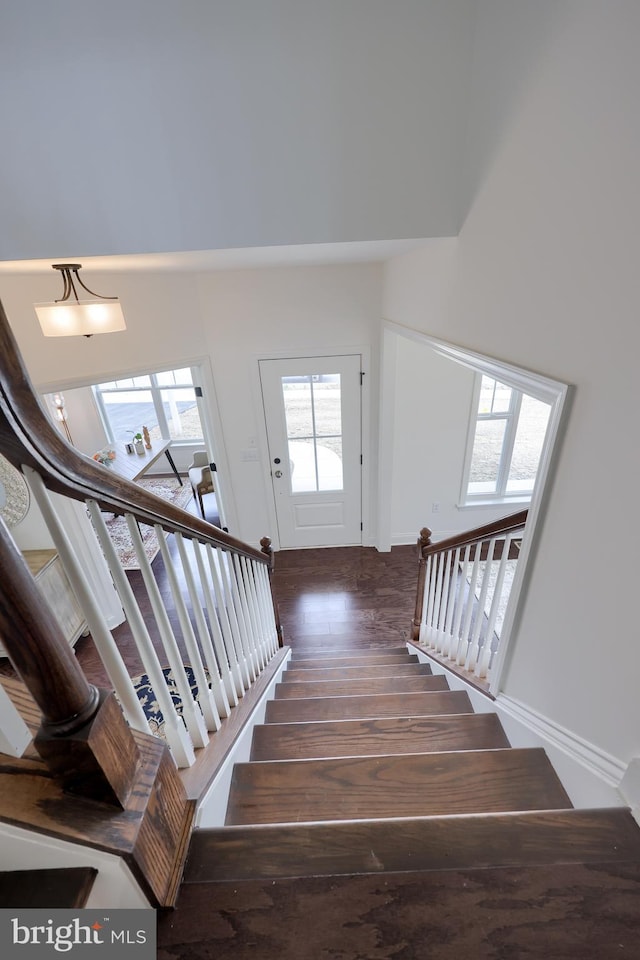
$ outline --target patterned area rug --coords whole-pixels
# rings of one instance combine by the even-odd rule
[[[105,515],[105,523],[124,569],[139,569],[139,562],[134,550],[125,518],[119,516]],[[173,476],[172,478],[142,478],[138,484],[157,496],[161,497],[176,506],[184,508],[192,498],[192,490],[187,482],[181,487]],[[160,550],[154,529],[149,525],[141,524],[140,528],[146,557],[151,561]]]
[[[149,724],[150,730],[155,736],[164,737],[163,729],[165,721],[149,678],[146,673],[132,679],[136,693]],[[182,702],[171,669],[167,667],[162,670],[176,711],[181,717],[183,710]],[[198,696],[198,688],[193,671],[189,665],[185,665],[185,671],[194,699]]]

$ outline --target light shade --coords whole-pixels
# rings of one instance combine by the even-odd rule
[[[126,329],[124,317],[119,300],[100,301],[90,300],[69,301],[49,302],[34,305],[44,336],[52,337],[90,335],[120,331]]]

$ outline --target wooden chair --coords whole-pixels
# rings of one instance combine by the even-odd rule
[[[205,514],[203,502],[203,498],[204,494],[215,492],[208,456],[205,451],[194,452],[193,461],[188,471],[189,478],[194,495],[198,502],[203,519],[205,519]]]

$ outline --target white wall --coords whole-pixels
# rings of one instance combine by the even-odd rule
[[[4,88],[12,90],[0,107],[2,138],[12,146],[1,154],[0,259],[41,258],[70,259],[85,256],[454,234],[459,226],[457,197],[474,0],[233,0],[109,0],[62,0],[60,4],[34,3],[4,5],[0,43]]]
[[[414,543],[422,526],[429,526],[435,540],[491,520],[497,513],[493,508],[487,513],[482,510],[460,511],[458,505],[474,379],[473,371],[438,355],[427,345],[399,336],[396,345],[396,377],[392,458],[391,543]],[[435,503],[439,505],[437,512],[432,511]],[[509,512],[502,508],[498,514]]]
[[[377,381],[377,343],[379,334],[382,270],[376,263],[349,266],[277,268],[229,271],[199,276],[205,334],[211,358],[232,484],[239,511],[239,536],[254,543],[263,535],[275,535],[275,523],[264,421],[258,378],[258,358],[270,356],[315,356],[326,350],[350,352],[367,348],[373,351],[373,365],[366,371],[374,385]],[[364,439],[371,456],[365,467],[372,484],[376,474],[375,441],[377,434],[377,419],[365,420],[368,436]],[[260,460],[254,462],[243,460],[243,452],[252,448],[255,443]],[[367,515],[364,525],[371,528],[371,520]]]
[[[527,0],[485,0],[475,70],[512,92],[490,153],[483,151],[485,167],[460,237],[449,310],[428,316],[423,306],[430,252],[402,258],[389,266],[385,316],[437,336],[576,385],[575,398],[509,672],[504,685],[505,693],[625,762],[640,752],[640,646],[637,641],[636,573],[628,553],[640,532],[633,498],[640,473],[640,452],[637,442],[638,379],[636,369],[640,348],[637,272],[640,201],[636,175],[640,165],[640,117],[638,113],[640,6],[626,0],[565,0],[536,4],[538,29],[529,35],[520,30],[523,13],[534,16]],[[473,111],[478,125],[496,108],[482,99],[486,84],[478,83]]]
[[[94,337],[46,339],[42,336],[32,304],[51,297],[54,277],[44,274],[4,274],[0,280],[0,296],[32,379],[41,390],[82,382],[97,382],[127,373],[170,365],[182,366],[199,359],[212,364],[217,399],[223,423],[222,440],[229,466],[228,484],[224,491],[230,519],[237,518],[232,533],[253,543],[275,531],[269,473],[265,457],[255,462],[242,461],[242,450],[264,442],[264,421],[259,393],[256,389],[257,357],[275,354],[286,356],[315,355],[327,349],[351,351],[377,347],[380,316],[382,266],[378,264],[359,264],[329,267],[299,267],[213,272],[207,274],[130,272],[101,274],[101,292],[117,292],[122,302],[128,328],[122,333]],[[93,453],[103,443],[92,444],[93,414],[82,425],[73,390],[68,389],[70,429],[85,453]],[[375,477],[377,421],[366,422],[370,477]],[[373,348],[371,369],[367,371],[370,384],[377,381],[377,355]]]

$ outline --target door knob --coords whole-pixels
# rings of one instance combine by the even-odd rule
[[[276,478],[281,478],[283,474],[281,470],[276,470],[274,475],[275,475]]]

